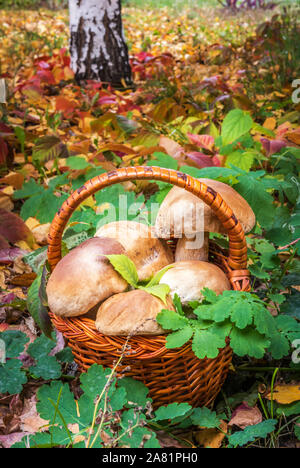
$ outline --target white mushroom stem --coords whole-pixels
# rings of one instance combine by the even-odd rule
[[[175,262],[195,260],[208,261],[209,243],[209,232],[200,232],[202,233],[197,233],[195,237],[191,239],[184,236],[178,240],[175,252]]]

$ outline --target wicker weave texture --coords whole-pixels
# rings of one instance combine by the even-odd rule
[[[165,336],[133,336],[128,340],[124,337],[107,336],[98,332],[93,321],[85,317],[69,318],[60,317],[50,314],[55,327],[65,335],[81,371],[86,371],[94,362],[111,368],[123,353],[123,358],[117,369],[118,374],[125,374],[143,382],[147,386],[155,408],[173,402],[187,402],[194,406],[210,405],[219,392],[227,375],[232,357],[232,352],[228,344],[215,359],[199,359],[195,356],[189,343],[178,349],[165,349]],[[128,168],[117,169],[112,172],[100,175],[87,182],[66,200],[52,222],[48,243],[48,258],[50,266],[54,268],[61,258],[61,239],[69,218],[82,201],[101,189],[113,184],[133,179],[152,179],[168,182],[183,188],[194,194],[208,204],[227,230],[229,239],[229,253],[227,258],[221,256],[221,263],[229,278],[233,289],[250,291],[249,273],[247,269],[247,247],[242,227],[232,211],[219,194],[209,187],[192,177],[177,171],[156,167],[137,166]]]

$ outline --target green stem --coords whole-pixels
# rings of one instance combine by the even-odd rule
[[[281,371],[288,372],[296,372],[300,373],[300,369],[296,369],[285,367],[278,368],[274,367],[253,367],[239,366],[235,368],[237,369],[236,370],[242,371],[257,372],[273,372],[277,369]]]

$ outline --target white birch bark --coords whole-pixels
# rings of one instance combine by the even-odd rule
[[[76,76],[77,81],[82,81],[88,79],[111,83],[118,86],[123,79],[127,84],[131,84],[131,72],[128,57],[128,50],[125,41],[123,31],[121,15],[121,0],[69,0],[70,24],[70,42],[71,66]]]

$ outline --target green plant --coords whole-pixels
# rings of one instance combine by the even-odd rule
[[[192,338],[192,348],[196,356],[201,359],[208,358],[214,358],[219,354],[219,349],[225,347],[226,339],[230,337],[230,345],[236,355],[241,356],[247,355],[258,359],[262,358],[267,350],[275,359],[279,359],[288,354],[290,350],[290,341],[295,340],[295,334],[300,337],[300,325],[294,320],[289,324],[292,335],[289,341],[289,334],[282,333],[280,326],[268,310],[265,303],[253,294],[237,291],[225,291],[219,296],[209,289],[204,289],[202,292],[204,299],[202,303],[189,303],[192,310],[192,317],[185,315],[178,297],[175,301],[176,311],[164,310],[157,315],[157,322],[165,329],[173,332],[168,334],[166,342],[166,348],[179,348]],[[283,318],[281,327],[287,322]]]
[[[0,393],[16,394],[21,392],[29,377],[36,379],[42,379],[46,380],[59,379],[62,375],[62,364],[68,362],[72,362],[73,358],[70,347],[58,352],[54,355],[49,355],[56,345],[56,339],[50,339],[43,335],[35,339],[35,341],[29,344],[25,353],[25,346],[29,339],[26,334],[20,331],[9,330],[0,333],[0,338],[5,344],[5,361],[0,364]]]
[[[166,304],[166,297],[170,290],[166,284],[159,284],[160,281],[165,272],[172,267],[172,265],[168,265],[157,273],[145,284],[140,284],[137,271],[135,266],[133,262],[125,255],[106,255],[116,271],[134,288],[143,290],[159,298]]]
[[[247,427],[243,430],[234,431],[230,430],[228,434],[223,433],[221,421],[231,419],[223,412],[216,412],[205,407],[201,408],[192,408],[188,403],[172,403],[153,411],[151,399],[148,395],[148,389],[141,383],[129,377],[117,377],[116,369],[120,361],[121,357],[116,363],[113,369],[105,369],[101,366],[93,364],[86,373],[81,375],[81,396],[75,400],[68,384],[57,381],[42,386],[37,393],[37,409],[41,418],[48,422],[42,427],[40,432],[22,437],[22,441],[15,444],[13,448],[48,448],[53,447],[96,448],[128,447],[137,448],[161,448],[156,432],[168,434],[171,439],[176,440],[188,447],[192,443],[185,439],[181,439],[179,429],[193,428],[195,432],[205,428],[214,430],[223,434],[223,445],[232,448],[248,445],[261,441],[265,445],[276,444],[280,433],[288,426],[295,424],[295,434],[299,436],[297,423],[299,416],[281,426],[281,420],[284,415],[300,414],[299,404],[290,405],[290,409],[286,409],[280,405],[276,406],[277,418],[270,418],[266,411],[266,419],[260,423]]]

